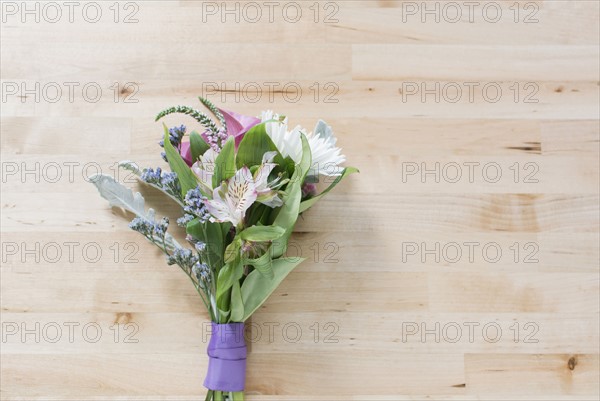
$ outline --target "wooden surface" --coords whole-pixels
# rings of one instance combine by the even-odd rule
[[[83,176],[97,172],[114,173],[114,162],[127,158],[148,166],[158,164],[160,127],[152,118],[162,108],[177,104],[197,105],[195,97],[203,93],[222,107],[253,115],[271,108],[310,128],[320,116],[332,124],[350,163],[362,170],[304,216],[293,239],[297,252],[308,258],[254,316],[247,388],[248,400],[546,399],[551,400],[599,399],[599,62],[598,1],[576,1],[494,2],[504,13],[496,24],[483,19],[483,1],[475,8],[472,23],[465,5],[458,23],[445,2],[438,3],[440,13],[421,20],[421,2],[369,1],[321,2],[318,24],[314,20],[314,2],[303,2],[303,17],[295,24],[282,18],[282,2],[269,23],[267,6],[260,2],[262,21],[252,24],[255,13],[221,22],[222,10],[209,15],[206,3],[189,1],[119,3],[119,23],[115,23],[112,2],[99,2],[104,16],[97,24],[85,21],[79,6],[70,24],[66,5],[60,22],[50,23],[55,14],[48,8],[39,23],[5,8],[1,32],[2,138],[1,398],[9,400],[203,400],[207,315],[184,275],[166,264],[158,252],[129,229],[122,213],[111,211]],[[104,89],[98,103],[82,96],[81,88],[90,82]],[[415,87],[435,88],[438,83],[441,96],[413,94]],[[165,199],[146,189],[143,193],[154,207]],[[231,92],[202,92],[211,81]],[[21,90],[21,83],[32,90],[39,82],[41,99]],[[258,83],[263,95],[256,103],[249,83]],[[63,96],[54,102],[53,82],[63,89]],[[420,175],[423,168],[434,169],[439,162],[439,174]],[[69,100],[67,81],[76,83],[74,98]],[[290,101],[296,86],[303,88],[297,103]],[[457,85],[464,90],[462,99],[452,102]],[[168,123],[194,123],[184,117],[169,119]],[[248,90],[235,100],[236,83]],[[134,11],[137,24],[121,22]],[[486,8],[487,19],[494,19],[494,9]],[[175,208],[158,206],[173,217]],[[467,84],[477,88],[471,101]],[[503,95],[491,101],[498,86]]]

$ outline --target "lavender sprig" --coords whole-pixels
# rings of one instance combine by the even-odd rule
[[[190,272],[192,268],[199,260],[198,256],[194,254],[191,250],[183,248],[177,248],[171,255],[167,255],[167,264],[170,265],[177,264],[185,269]]]
[[[176,222],[177,222],[178,226],[183,227],[187,227],[187,224],[192,221],[195,217],[194,215],[188,214],[187,213],[183,216],[179,218],[178,218]]]
[[[163,238],[165,235],[169,222],[168,218],[165,217],[158,222],[152,222],[145,219],[141,217],[136,217],[130,222],[129,226],[132,230],[136,231],[142,234],[146,237],[151,240],[156,236]]]
[[[207,245],[203,242],[194,238],[192,235],[188,234],[186,237],[186,239],[190,244],[194,245],[195,249],[200,253],[204,252],[206,249]]]
[[[186,132],[186,126],[184,125],[180,125],[182,126],[170,128],[168,132],[169,132],[169,139],[171,143],[174,147],[179,149],[181,145],[182,139]],[[164,140],[162,139],[158,142],[160,146],[164,148]]]
[[[227,130],[225,118],[219,109],[206,99],[199,97],[200,101],[217,117],[221,125],[220,127],[205,113],[187,106],[177,106],[166,109],[159,113],[156,118],[156,121],[170,114],[176,113],[180,113],[188,115],[192,117],[208,130],[205,134],[205,136],[209,145],[216,151],[220,150],[227,139]],[[163,151],[161,155],[166,161],[166,156]]]
[[[185,196],[184,201],[184,211],[188,214],[196,216],[203,223],[207,221],[211,216],[206,207],[205,203],[207,199],[201,192],[199,187],[194,188],[196,189],[189,190]]]
[[[212,273],[210,268],[207,264],[198,262],[192,267],[192,272],[198,281],[199,284],[204,288],[209,288],[212,281]]]
[[[159,166],[155,170],[149,167],[143,170],[140,176],[141,180],[162,190],[169,195],[181,201],[181,186],[178,178],[176,172],[164,172]]]
[[[210,292],[209,283],[211,283],[211,275],[210,268],[201,262],[199,256],[191,250],[183,248],[174,243],[170,243],[167,239],[167,231],[169,223],[169,219],[165,217],[158,222],[151,221],[139,216],[133,219],[129,225],[131,229],[140,233],[150,241],[162,249],[166,256],[168,265],[176,264],[183,270],[193,283],[207,308],[213,319],[216,315],[216,305]]]
[[[167,231],[169,223],[169,219],[166,217],[162,218],[159,222],[152,221],[140,216],[137,216],[130,222],[129,227],[133,230],[142,234],[148,240],[158,246],[164,253],[168,255],[176,250],[181,248],[178,244],[173,241],[171,237],[167,235]]]
[[[169,140],[173,147],[180,151],[182,139],[186,132],[186,125],[180,125],[182,126],[170,128],[168,132],[169,132]],[[161,152],[161,156],[164,161],[168,162],[165,152]],[[158,143],[164,149],[164,139],[160,139]]]

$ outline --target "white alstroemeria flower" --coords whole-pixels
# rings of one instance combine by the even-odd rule
[[[198,177],[200,184],[202,184],[209,193],[212,191],[212,178],[214,174],[216,157],[219,156],[217,152],[211,148],[207,149],[202,156],[200,156],[198,161],[192,165],[192,170],[194,174]]]
[[[282,206],[283,202],[279,197],[277,192],[271,188],[279,180],[277,179],[269,185],[268,178],[271,172],[276,166],[278,164],[272,162],[277,152],[272,152],[268,152],[263,155],[262,163],[256,171],[253,178],[254,178],[257,194],[257,201],[273,208]]]
[[[255,183],[252,175],[250,171],[247,167],[243,167],[235,173],[235,175],[213,191],[213,200],[206,200],[206,206],[209,212],[213,217],[210,221],[223,222],[231,222],[234,226],[238,226],[243,220],[246,210],[257,200],[257,193]]]
[[[287,131],[287,117],[280,122],[276,121],[267,123],[265,126],[267,133],[273,141],[277,148],[284,157],[290,156],[295,163],[299,163],[302,156],[302,147],[301,134],[306,135],[312,154],[312,165],[307,176],[317,177],[318,175],[335,176],[339,176],[343,170],[340,166],[345,160],[345,156],[341,154],[341,149],[335,146],[337,140],[333,134],[331,127],[321,120],[317,123],[314,131],[310,133],[306,133],[304,129],[297,125],[292,131]],[[280,116],[269,110],[262,113],[262,122],[274,119],[278,121]]]
[[[245,166],[238,170],[233,177],[230,178],[219,187],[213,190],[213,199],[205,201],[208,212],[214,217],[210,221],[219,222],[224,222],[229,221],[235,226],[239,225],[242,221],[248,208],[256,201],[273,208],[282,206],[283,202],[276,191],[271,188],[276,185],[279,178],[270,183],[267,181],[270,174],[277,164],[272,162],[277,152],[267,152],[263,157],[262,163],[257,169],[253,176],[249,169]],[[200,173],[205,172],[200,169]],[[212,179],[212,173],[209,178]]]

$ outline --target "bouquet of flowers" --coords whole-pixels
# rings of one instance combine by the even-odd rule
[[[183,106],[169,108],[158,114],[156,121],[171,113],[182,113],[190,116],[203,127],[202,134],[192,130],[184,141],[188,129],[183,125],[169,129],[164,125],[164,137],[159,143],[164,150],[162,157],[169,165],[171,171],[149,168],[141,169],[132,161],[123,161],[119,165],[135,174],[140,181],[161,191],[181,207],[182,217],[177,220],[178,225],[186,228],[188,246],[182,246],[167,230],[170,221],[165,217],[157,219],[152,209],[146,209],[143,197],[120,184],[112,176],[99,174],[89,178],[112,207],[119,207],[136,215],[129,226],[164,251],[168,265],[178,265],[192,282],[210,314],[212,330],[208,346],[209,366],[204,384],[208,389],[206,400],[243,400],[247,351],[244,339],[244,322],[261,306],[280,283],[303,259],[286,257],[286,248],[298,216],[312,206],[346,176],[358,170],[351,167],[341,168],[345,159],[336,143],[331,127],[321,120],[311,133],[298,126],[289,131],[287,118],[267,110],[260,119],[220,109],[204,98],[199,98],[207,112]],[[318,194],[316,184],[321,176],[329,176],[330,184]]]

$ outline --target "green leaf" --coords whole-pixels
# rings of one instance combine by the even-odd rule
[[[282,256],[285,252],[290,238],[299,214],[299,209],[301,197],[301,189],[299,181],[288,185],[286,191],[288,193],[284,203],[275,219],[274,224],[285,227],[285,233],[279,238],[272,243],[272,256],[275,258]]]
[[[217,282],[217,302],[222,299],[224,294],[232,287],[234,282],[239,281],[243,274],[243,266],[238,259],[237,263],[227,263],[220,271],[218,275]]]
[[[182,158],[179,153],[172,145],[169,139],[169,132],[167,127],[163,124],[165,133],[164,136],[164,148],[166,153],[167,159],[172,171],[177,174],[181,187],[182,198],[184,197],[190,189],[194,189],[197,185],[197,181],[195,176]]]
[[[264,254],[257,258],[253,259],[244,259],[242,264],[248,265],[252,265],[255,269],[271,280],[274,276],[272,268],[271,247],[269,247]]]
[[[288,242],[298,217],[301,198],[301,185],[306,175],[311,164],[312,158],[308,141],[304,135],[302,135],[303,154],[300,162],[295,169],[291,179],[286,188],[285,194],[284,204],[279,211],[272,224],[285,228],[285,232],[278,240],[273,242],[272,247],[272,256],[275,258],[282,256],[286,251]]]
[[[214,173],[212,180],[213,188],[220,186],[222,181],[226,180],[234,175],[236,171],[235,164],[235,143],[233,137],[229,137],[215,160]]]
[[[273,209],[269,207],[262,205],[263,206],[264,206],[262,215],[260,217],[258,221],[261,225],[265,225],[269,223],[268,222],[273,211]]]
[[[218,309],[219,313],[219,323],[225,323],[229,321],[230,310],[226,310]]]
[[[257,242],[266,241],[271,241],[275,240],[279,238],[285,233],[285,229],[276,225],[272,226],[258,226],[254,225],[256,226],[249,227],[245,229],[239,233],[241,239],[247,241]]]
[[[265,209],[273,210],[273,209],[265,205],[255,202],[248,210],[246,214],[245,223],[247,226],[251,226],[257,224],[262,216],[265,212]]]
[[[204,140],[198,132],[194,131],[190,133],[190,146],[192,158],[194,162],[198,160],[198,158],[204,154],[210,147]]]
[[[250,167],[262,164],[263,155],[267,152],[273,151],[278,152],[273,162],[280,166],[284,166],[284,159],[278,151],[276,146],[266,132],[265,123],[261,123],[251,128],[245,135],[239,145],[236,160],[236,164],[238,169],[244,166]]]
[[[351,174],[359,172],[358,168],[351,167],[347,167],[343,170],[342,174],[337,177],[330,186],[329,186],[322,192],[314,197],[301,202],[299,212],[301,213],[303,212],[312,206],[326,194],[331,190],[345,177]]]
[[[232,225],[231,223],[227,222],[223,222],[218,224],[221,226],[222,234],[222,236],[225,242],[227,242],[227,237],[230,232]]]
[[[239,281],[235,281],[232,287],[230,311],[231,309],[230,322],[242,322],[244,315],[244,307]]]
[[[303,183],[307,174],[310,169],[312,161],[312,153],[306,136],[303,134],[301,135],[302,145],[302,157],[300,163],[295,167],[294,173],[301,183]],[[292,180],[294,177],[292,175]]]
[[[251,272],[246,278],[241,288],[242,298],[244,306],[244,321],[250,317],[268,298],[271,294],[288,274],[299,264],[305,259],[301,258],[281,258],[273,261],[273,269],[274,277],[271,279],[264,276],[258,271]]]
[[[231,263],[233,262],[240,257],[241,241],[239,238],[236,238],[232,243],[228,245],[225,251],[224,258],[225,263]]]
[[[211,222],[201,223],[197,218],[188,223],[186,230],[194,239],[202,241],[206,244],[206,252],[210,266],[217,271],[223,266],[224,236],[223,228],[221,227],[224,223],[209,223]]]
[[[244,401],[244,392],[233,392],[233,400],[231,401]]]

